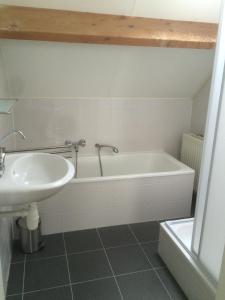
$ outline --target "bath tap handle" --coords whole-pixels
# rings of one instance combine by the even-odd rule
[[[65,141],[65,145],[69,146],[70,147],[74,147],[75,151],[78,152],[79,150],[79,146],[85,147],[86,145],[86,140],[84,139],[80,139],[79,141],[75,141],[67,140]]]
[[[86,147],[86,140],[84,139],[80,139],[79,141],[75,141],[67,140],[65,141],[65,145],[72,146],[76,146],[76,145],[84,147],[85,145]]]
[[[96,143],[95,146],[98,150],[101,150],[101,148],[111,148],[114,153],[119,153],[119,149],[116,147],[115,146],[102,144]]]

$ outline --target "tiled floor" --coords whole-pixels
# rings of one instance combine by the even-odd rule
[[[45,236],[46,247],[41,252],[30,255],[23,255],[18,249],[18,243],[15,244],[8,286],[8,293],[7,300],[117,300],[182,300],[186,299],[184,295],[168,271],[160,258],[157,254],[157,250],[159,231],[159,222],[146,222],[136,224],[126,225],[72,232]]]

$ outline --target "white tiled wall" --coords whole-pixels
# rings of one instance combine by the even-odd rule
[[[192,103],[191,99],[126,99],[122,98],[118,99],[99,99],[85,99],[63,100],[50,99],[52,100],[19,100],[14,110],[15,120],[15,128],[23,130],[27,137],[26,140],[17,139],[17,147],[21,148],[32,147],[58,145],[63,144],[66,139],[73,139],[86,138],[87,142],[87,147],[81,150],[84,153],[91,153],[95,152],[94,143],[99,142],[112,144],[119,147],[121,151],[137,151],[163,149],[177,157],[179,153],[181,133],[190,131],[190,126]]]

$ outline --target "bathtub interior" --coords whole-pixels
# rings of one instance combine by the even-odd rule
[[[160,151],[158,152],[131,153],[113,154],[109,155],[109,154],[101,156],[104,176],[123,176],[133,174],[139,174],[175,172],[179,172],[183,171],[188,172],[193,172],[193,170],[189,168],[168,154]],[[78,178],[82,178],[99,177],[100,173],[99,161],[97,156],[79,156],[78,161]]]

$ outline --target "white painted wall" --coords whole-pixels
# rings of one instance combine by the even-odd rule
[[[208,22],[217,22],[219,13],[220,0],[197,0],[199,1],[191,0],[188,1],[184,0],[173,0],[172,2],[168,0],[106,0],[108,1],[98,0],[34,0],[0,0],[0,4],[15,5],[29,6],[49,8],[95,12],[103,13],[120,14],[154,18],[174,19],[181,20],[199,21]]]
[[[21,140],[17,139],[17,147],[21,148],[28,147],[56,145],[63,144],[66,139],[70,139],[77,140],[81,138],[86,138],[87,142],[87,146],[80,151],[83,153],[97,153],[94,146],[96,142],[112,144],[118,146],[121,151],[138,151],[163,149],[169,153],[177,157],[179,156],[180,145],[182,133],[190,131],[190,126],[192,103],[191,99],[172,99],[126,98],[104,98],[100,99],[86,98],[87,99],[57,100],[48,99],[40,100],[20,100],[16,106],[14,111],[15,119],[15,127],[21,129],[27,136],[27,140]]]
[[[200,260],[216,280],[218,280],[221,266],[225,242],[225,204],[224,200],[225,190],[224,180],[225,176],[225,167],[224,169],[225,161],[225,141],[224,137],[225,125],[225,92],[224,88],[225,82],[225,76],[223,79],[222,102],[220,106],[219,118],[217,126],[217,130],[214,149],[210,179],[208,187],[207,204],[205,213],[205,217],[203,225],[202,237],[200,247]]]
[[[0,296],[1,298],[2,289],[2,285],[6,290],[6,286],[8,277],[9,268],[11,257],[11,220],[8,218],[0,218],[0,272],[2,272],[0,275]],[[0,50],[0,98],[4,98],[4,97],[8,96],[9,93],[7,81],[5,75],[6,75],[3,71],[4,67],[3,63],[2,54]],[[0,137],[8,132],[12,127],[12,116],[8,115],[1,115],[0,113]],[[2,276],[2,281],[1,279]]]
[[[192,110],[191,129],[192,132],[199,135],[204,135],[205,130],[206,122],[208,107],[209,97],[211,82],[211,77],[210,79],[206,81],[206,82],[196,95],[194,96],[193,101]]]
[[[140,47],[77,44],[24,41],[16,41],[2,40],[1,44],[9,79],[11,83],[13,96],[20,98],[59,98],[92,97],[140,97],[163,98],[188,98],[193,96],[210,76],[213,62],[214,51],[210,50],[179,49]]]

